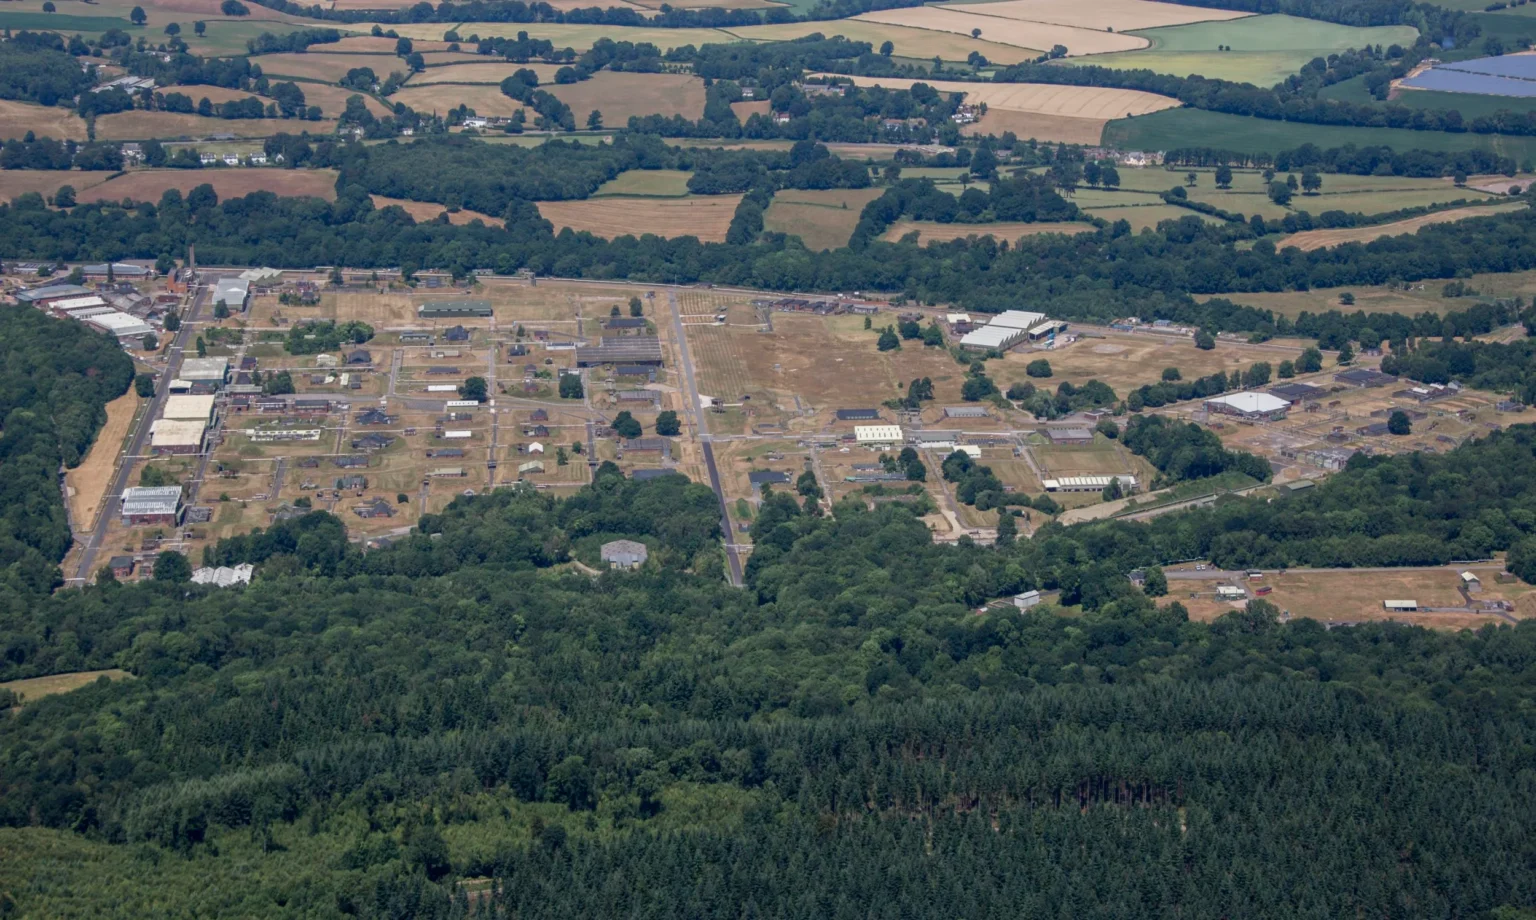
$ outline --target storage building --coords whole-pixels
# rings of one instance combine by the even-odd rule
[[[1044,433],[1053,445],[1088,445],[1093,443],[1093,430],[1083,427],[1072,427],[1070,428],[1049,428]]]
[[[986,407],[978,405],[970,406],[952,406],[944,408],[943,413],[946,418],[953,418],[976,419],[990,417]]]
[[[1248,391],[1209,398],[1203,403],[1208,412],[1234,416],[1248,420],[1276,420],[1284,418],[1291,404],[1286,400],[1268,393]]]
[[[1390,612],[1414,612],[1418,610],[1419,606],[1416,600],[1408,599],[1400,599],[1396,600],[1384,600],[1383,605],[1384,609]]]
[[[652,336],[633,336],[620,339],[604,339],[601,344],[593,346],[579,346],[575,348],[576,367],[593,367],[607,364],[644,365],[662,365],[664,361],[659,338]]]
[[[1038,605],[1042,599],[1039,590],[1032,590],[1016,595],[1013,599],[1014,606],[1019,609],[1028,609]]]
[[[159,487],[132,487],[125,490],[122,496],[121,520],[124,525],[139,525],[154,524],[174,526],[180,519],[182,491],[180,485]]]
[[[874,449],[889,449],[893,446],[902,442],[903,438],[902,429],[896,425],[860,425],[855,427],[855,440],[859,446]]]
[[[168,396],[162,416],[163,419],[207,421],[212,417],[215,399],[214,395],[196,395],[177,394]]]
[[[490,302],[485,300],[447,300],[424,303],[417,309],[420,318],[491,317],[493,313]]]
[[[21,291],[15,295],[19,303],[51,308],[57,303],[63,300],[85,296],[92,296],[96,293],[90,288],[78,285],[59,283]]]
[[[836,419],[840,421],[874,421],[880,418],[878,410],[871,408],[854,408],[850,409],[836,409]]]
[[[1099,492],[1108,486],[1111,479],[1118,479],[1123,491],[1128,494],[1135,491],[1137,482],[1134,476],[1126,474],[1094,475],[1046,479],[1041,482],[1046,490],[1052,492]]]
[[[600,558],[612,568],[634,569],[644,564],[648,558],[648,548],[642,543],[630,540],[617,540],[601,545]]]
[[[219,357],[185,358],[176,378],[194,384],[210,384],[215,387],[222,386],[227,378],[229,367],[228,358]]]
[[[215,306],[221,301],[225,303],[229,310],[233,313],[243,312],[249,304],[249,282],[236,278],[231,279],[227,278],[218,281],[212,296],[212,302]]]
[[[159,454],[188,454],[197,453],[201,450],[206,426],[206,420],[181,420],[164,418],[154,422],[151,427],[151,452]]]
[[[83,321],[90,325],[114,335],[120,339],[137,339],[154,332],[153,328],[143,321],[126,313],[113,311],[86,317]]]

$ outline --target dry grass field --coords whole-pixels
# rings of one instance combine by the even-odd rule
[[[370,195],[375,207],[379,209],[392,206],[399,206],[419,223],[436,219],[442,213],[448,213],[450,223],[457,225],[466,225],[477,219],[489,225],[500,227],[504,225],[504,220],[475,211],[463,210],[449,213],[443,205],[433,202],[419,202],[377,195]]]
[[[799,236],[810,250],[836,249],[846,246],[865,205],[879,197],[883,190],[870,188],[851,190],[782,190],[776,193],[765,215],[765,229]]]
[[[45,196],[51,196],[63,185],[70,185],[79,192],[104,182],[112,173],[104,171],[87,172],[67,170],[0,170],[0,200],[8,201],[28,192],[36,192]]]
[[[702,117],[705,101],[705,89],[702,79],[688,74],[637,74],[602,71],[581,82],[550,87],[549,91],[571,107],[578,123],[585,126],[587,114],[594,110],[601,112],[604,124],[609,127],[623,127],[631,116],[660,115],[670,117],[676,115],[689,119]]]
[[[541,84],[551,83],[561,65],[533,63],[512,63],[486,56],[476,56],[480,61],[472,63],[467,62],[429,68],[423,72],[413,75],[409,81],[410,87],[444,83],[470,83],[499,84],[519,70],[526,69],[535,71]]]
[[[218,134],[232,134],[238,137],[267,137],[283,131],[294,132],[305,130],[317,134],[326,134],[335,130],[335,122],[327,120],[317,122],[271,119],[226,119],[160,111],[126,111],[99,117],[96,123],[97,138],[101,140],[196,139]]]
[[[242,100],[249,97],[255,97],[261,100],[264,105],[272,100],[257,93],[222,87],[207,85],[186,85],[179,84],[162,87],[156,87],[156,93],[179,93],[192,99],[195,104],[203,98],[207,98],[214,104],[231,101]]]
[[[1022,139],[1032,139],[1044,143],[1058,143],[1096,145],[1100,143],[1106,126],[1110,119],[999,110],[989,110],[981,119],[963,127],[960,131],[967,136],[992,134],[999,136],[1010,131]]]
[[[1064,45],[1070,56],[1144,49],[1150,44],[1145,38],[1103,30],[1093,30],[1048,23],[976,14],[970,11],[978,7],[920,6],[866,13],[856,18],[861,21],[971,36],[979,28],[982,39],[1024,49],[1047,50],[1056,45]]]
[[[36,701],[45,697],[72,691],[88,685],[103,677],[113,680],[123,680],[132,679],[134,675],[119,669],[105,669],[107,670],[87,671],[17,680],[0,683],[0,689],[12,691],[22,698],[22,704]]]
[[[358,35],[350,35],[337,42],[316,46],[317,50],[329,52],[362,53],[379,53],[393,55],[398,40],[384,36]],[[448,48],[449,43],[428,41],[413,41],[413,49],[425,55],[434,52],[441,52]],[[334,7],[338,9],[348,9],[347,0],[336,0]],[[371,8],[379,8],[379,3],[375,0]]]
[[[1050,477],[1105,475],[1121,473],[1143,476],[1143,471],[1139,467],[1139,458],[1119,446],[1118,442],[1101,439],[1092,445],[1074,446],[1049,446],[1031,447],[1030,451],[1043,472]]]
[[[1290,235],[1276,242],[1278,248],[1293,247],[1307,251],[1353,242],[1368,242],[1380,238],[1414,233],[1426,226],[1523,209],[1527,206],[1522,202],[1510,202],[1496,205],[1453,209],[1390,223],[1356,228],[1305,231]]]
[[[733,102],[731,108],[737,119],[744,124],[754,115],[761,115],[768,116],[771,112],[771,102],[768,100]]]
[[[258,64],[269,77],[282,76],[297,77],[334,83],[344,78],[348,71],[355,68],[370,67],[381,80],[394,71],[405,73],[408,69],[402,59],[391,54],[330,53],[311,51],[302,53],[282,53],[258,56],[251,59],[253,63]]]
[[[1091,231],[1095,228],[1090,224],[1079,222],[1043,222],[1039,223],[1001,222],[986,224],[974,224],[944,223],[903,219],[891,225],[883,238],[889,241],[897,241],[909,233],[918,232],[920,243],[939,242],[989,235],[996,239],[1014,241],[1021,237],[1046,233],[1063,233],[1072,234]]]
[[[1063,381],[1081,385],[1091,379],[1097,379],[1111,386],[1122,399],[1133,388],[1160,381],[1163,368],[1177,367],[1185,380],[1246,367],[1258,361],[1278,362],[1299,355],[1302,349],[1299,344],[1292,350],[1267,349],[1259,350],[1222,340],[1210,351],[1195,348],[1192,339],[1147,335],[1119,335],[1107,338],[1080,339],[1075,343],[1054,349],[1037,351],[1020,348],[1008,353],[1002,362],[989,362],[989,372],[1003,390],[1015,382],[1030,382],[1043,389],[1055,390]],[[1029,378],[1025,373],[1026,364],[1042,358],[1050,362],[1053,377],[1041,379]]]
[[[1264,598],[1295,617],[1308,617],[1321,621],[1394,620],[1441,628],[1473,628],[1502,621],[1492,616],[1461,613],[1387,613],[1382,602],[1389,599],[1417,600],[1421,606],[1458,607],[1466,603],[1457,589],[1457,573],[1450,569],[1395,572],[1371,572],[1294,570],[1281,574],[1267,574],[1258,584],[1271,585],[1274,591]],[[1478,599],[1507,599],[1515,602],[1518,616],[1531,616],[1528,586],[1495,584],[1492,570],[1480,571],[1485,586]],[[1177,598],[1182,582],[1171,582],[1169,595]]]
[[[48,107],[11,100],[0,100],[0,138],[22,137],[29,131],[40,137],[49,137],[60,140],[86,140],[87,134],[86,123],[71,110],[58,107]]]
[[[345,110],[346,102],[351,96],[358,95],[362,97],[368,110],[376,116],[380,117],[392,114],[392,110],[374,97],[340,87],[313,83],[304,83],[299,86],[304,93],[307,105],[319,106],[326,118],[337,118]],[[291,130],[302,130],[301,126],[294,126]]]
[[[462,104],[467,105],[478,115],[493,117],[510,117],[523,107],[519,102],[501,93],[496,85],[472,85],[442,84],[418,86],[409,85],[389,97],[392,102],[401,102],[422,113],[445,113],[450,109]]]
[[[1165,220],[1176,220],[1192,216],[1209,223],[1220,222],[1216,218],[1173,205],[1157,204],[1151,205],[1094,207],[1090,206],[1082,208],[1089,214],[1113,222],[1126,219],[1133,231],[1138,232],[1143,229],[1153,227]],[[1079,201],[1079,206],[1083,207],[1083,202]]]
[[[670,238],[694,235],[704,242],[723,242],[742,195],[693,196],[676,199],[639,198],[607,198],[578,201],[538,202],[541,215],[553,223],[557,231],[567,227],[580,231],[587,231],[608,239],[626,235],[640,236],[648,233]]]
[[[999,2],[972,3],[953,7],[977,15],[1070,26],[1095,31],[1113,30],[1119,32],[1185,24],[1193,22],[1242,18],[1252,14],[1235,11],[1140,0],[1098,0],[1090,5],[1072,0],[1003,0]]]
[[[972,39],[969,27],[961,34],[932,27],[918,28],[872,20],[862,16],[833,22],[812,22],[741,27],[722,31],[740,38],[757,41],[785,41],[818,32],[828,36],[841,35],[852,41],[867,41],[877,48],[885,41],[892,41],[895,55],[930,60],[936,55],[947,61],[963,61],[974,50],[994,63],[1005,64],[1019,63],[1036,57],[1040,52],[1030,47],[992,39],[984,33],[981,39]]]
[[[65,483],[68,490],[70,522],[74,528],[83,529],[92,525],[101,509],[121,452],[140,400],[131,388],[129,392],[106,404],[107,419],[83,461],[65,474]]]
[[[292,170],[268,168],[231,168],[194,170],[151,170],[133,171],[79,194],[79,201],[118,200],[125,198],[141,201],[157,202],[166,189],[177,188],[184,194],[200,184],[211,184],[221,199],[243,196],[258,191],[270,191],[282,196],[311,196],[334,200],[336,175],[332,169]]]

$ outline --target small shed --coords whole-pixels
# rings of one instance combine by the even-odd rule
[[[644,564],[648,558],[648,550],[644,544],[630,540],[617,540],[602,545],[599,557],[612,568],[634,569]]]
[[[1461,585],[1469,594],[1481,592],[1482,588],[1481,578],[1471,571],[1464,571],[1459,575]]]
[[[1028,609],[1041,603],[1041,593],[1037,590],[1032,590],[1016,595],[1013,599],[1014,606],[1019,609]]]

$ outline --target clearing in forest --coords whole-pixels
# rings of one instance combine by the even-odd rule
[[[119,669],[105,669],[107,670],[86,671],[17,680],[0,683],[0,689],[9,690],[21,696],[23,705],[50,696],[75,690],[93,683],[101,677],[106,677],[110,680],[121,680],[132,679],[134,675]]]
[[[798,235],[809,250],[837,249],[846,246],[858,222],[864,206],[880,196],[884,189],[864,189],[800,190],[781,190],[775,194],[765,214],[765,230]]]
[[[424,202],[388,197],[374,194],[370,196],[376,209],[381,209],[392,206],[399,206],[409,214],[418,223],[434,220],[443,213],[448,213],[450,223],[456,225],[466,225],[478,219],[490,226],[504,227],[504,220],[480,212],[462,209],[456,212],[449,211],[444,205],[434,202]]]
[[[679,198],[688,195],[688,182],[693,173],[687,170],[653,170],[636,169],[625,171],[602,185],[588,197],[644,197]]]
[[[648,233],[668,238],[694,236],[705,242],[723,242],[742,195],[695,196],[673,199],[612,197],[586,200],[545,202],[537,203],[541,215],[553,223],[557,232],[566,227],[610,239],[625,235],[640,236]]]

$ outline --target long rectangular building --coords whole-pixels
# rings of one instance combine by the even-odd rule
[[[125,490],[122,497],[121,520],[126,525],[160,524],[175,525],[179,520],[181,509],[181,486],[131,487]]]
[[[610,364],[643,365],[659,366],[665,362],[658,336],[633,336],[619,339],[604,339],[601,344],[593,346],[578,346],[575,350],[577,367],[592,367]]]
[[[1127,493],[1134,492],[1137,484],[1135,476],[1121,474],[1117,475],[1096,475],[1069,477],[1042,480],[1042,484],[1048,492],[1088,492],[1101,491],[1108,486],[1112,479],[1118,479],[1123,490]]]
[[[154,454],[186,454],[200,452],[207,424],[205,420],[180,420],[163,418],[154,422],[151,427],[151,449]]]
[[[418,316],[423,319],[475,317],[489,317],[493,315],[492,305],[486,300],[446,300],[423,303],[418,308]]]

